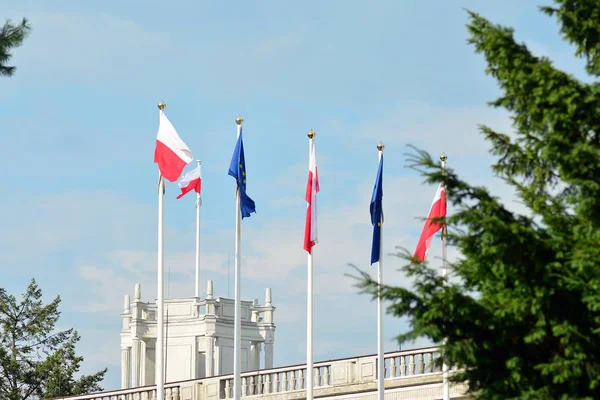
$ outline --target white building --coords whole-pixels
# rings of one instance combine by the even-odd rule
[[[220,297],[213,297],[213,282],[208,280],[206,298],[178,298],[165,300],[165,382],[173,382],[233,373],[234,311],[234,300]],[[156,318],[156,302],[142,302],[140,284],[135,284],[134,300],[130,303],[130,295],[125,296],[121,333],[121,385],[123,389],[155,384],[155,366],[157,327]],[[241,364],[242,372],[273,367],[273,357],[275,326],[273,317],[275,308],[272,304],[271,289],[267,287],[264,305],[259,305],[258,300],[241,302],[242,335]]]

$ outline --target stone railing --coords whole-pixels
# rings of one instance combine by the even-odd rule
[[[359,357],[320,362],[314,363],[314,397],[344,395],[372,390],[376,390],[377,372],[377,356],[372,355]],[[437,347],[426,348],[385,353],[385,388],[389,389],[431,384],[441,384],[441,370],[434,362],[439,355]],[[246,372],[241,375],[242,382],[241,397],[269,397],[288,400],[293,399],[300,399],[306,396],[306,365],[293,366]],[[224,400],[233,398],[233,375],[225,375],[165,384],[165,400]],[[147,386],[138,388],[59,398],[55,399],[76,400],[156,400],[156,386]]]

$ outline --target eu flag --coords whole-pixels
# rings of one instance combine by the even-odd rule
[[[237,185],[240,192],[240,204],[242,219],[246,217],[250,217],[250,213],[256,213],[254,201],[246,194],[246,169],[243,145],[241,128],[240,133],[232,157],[228,174],[236,179]]]
[[[381,227],[383,220],[382,200],[383,194],[382,184],[383,164],[383,153],[381,156],[378,168],[376,180],[374,187],[370,205],[371,220],[373,227],[372,252],[371,253],[371,264],[379,262],[380,258]]]

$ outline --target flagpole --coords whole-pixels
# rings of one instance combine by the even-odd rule
[[[444,287],[447,283],[447,227],[445,220],[442,229],[442,274],[444,281]],[[443,361],[442,371],[443,379],[443,400],[449,400],[449,390],[448,369],[448,365]],[[446,175],[446,162],[448,157],[444,152],[440,157],[441,164],[442,170],[444,175]],[[443,201],[446,201],[446,189],[444,184],[444,197]],[[448,338],[444,338],[444,346],[446,343]]]
[[[313,259],[314,245],[307,254],[307,343],[307,355],[306,400],[313,400],[313,389],[314,385],[313,380],[314,376],[313,357],[313,313],[314,309],[313,304],[313,285],[314,281],[313,272]],[[316,135],[312,128],[307,134],[309,141],[309,169],[310,167],[314,140]]]
[[[378,374],[378,400],[384,400],[384,386],[385,372],[384,361],[383,334],[383,306],[380,293],[377,299],[377,330],[378,352],[377,362]],[[383,214],[382,212],[381,220],[379,250],[378,273],[378,285],[380,288],[383,283],[383,271],[382,267],[383,253],[382,248],[383,250]],[[383,155],[384,146],[382,142],[377,145],[378,153],[378,158],[380,162]]]
[[[201,196],[200,192],[197,193],[196,210],[196,254],[195,277],[195,297],[198,298],[200,297],[200,216]],[[201,160],[197,160],[198,167],[200,180],[202,179],[201,168]]]
[[[233,384],[234,400],[240,400],[241,394],[241,305],[240,294],[241,254],[240,250],[241,244],[241,200],[239,186],[236,189],[236,208],[235,257],[234,280],[235,301],[234,312],[234,380]],[[237,137],[240,137],[243,121],[242,117],[236,118],[237,130]]]
[[[158,196],[158,231],[157,284],[157,334],[155,354],[156,360],[155,366],[156,396],[156,400],[163,400],[164,396],[164,373],[163,362],[164,354],[163,349],[164,331],[164,327],[163,323],[164,319],[164,294],[163,289],[164,261],[164,189],[165,191],[164,179],[159,173]],[[161,101],[158,105],[159,110],[164,110],[166,104]]]

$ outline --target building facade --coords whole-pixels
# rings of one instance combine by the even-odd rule
[[[233,373],[234,309],[234,299],[213,296],[213,282],[208,280],[206,299],[184,298],[165,299],[165,355],[165,382],[171,382],[203,378],[213,376]],[[157,327],[156,318],[157,306],[155,302],[142,302],[141,297],[141,287],[136,283],[132,302],[129,295],[125,295],[121,333],[121,387],[125,389],[155,384],[155,368]],[[257,300],[241,302],[241,325],[242,329],[241,364],[242,372],[273,367],[275,335],[274,313],[275,308],[272,304],[271,289],[267,287],[264,305],[259,305]]]

